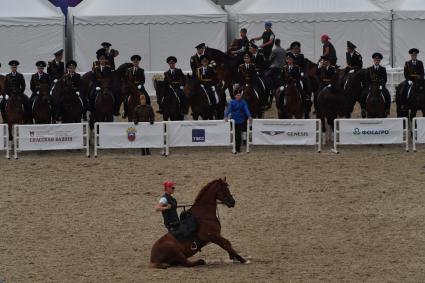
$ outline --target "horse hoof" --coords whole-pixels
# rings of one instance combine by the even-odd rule
[[[200,265],[206,265],[206,261],[202,259],[201,259],[199,260],[198,260],[197,264]]]

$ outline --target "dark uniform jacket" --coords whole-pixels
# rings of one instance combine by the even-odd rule
[[[93,69],[95,82],[98,86],[100,85],[102,81],[107,80],[108,80],[110,81],[112,77],[112,71],[110,67],[110,66],[107,65],[103,66],[103,70],[100,65],[98,65]]]
[[[196,77],[200,83],[208,87],[214,86],[216,83],[216,74],[213,68],[209,67],[207,67],[206,66],[205,71],[203,67],[199,67],[196,71]]]
[[[241,38],[239,45],[236,49],[235,52],[239,54],[245,52],[249,50],[249,39],[247,37]]]
[[[184,86],[186,82],[186,78],[182,70],[177,68],[175,68],[173,72],[170,70],[164,72],[164,81],[174,88],[179,88],[180,86]]]
[[[264,53],[266,57],[270,56],[271,53],[274,45],[275,35],[272,30],[265,30],[262,35],[261,37],[263,41],[263,45],[264,44],[270,40],[273,40],[272,44],[265,47],[264,48]]]
[[[255,66],[255,70],[262,76],[263,76],[266,69],[267,69],[267,64],[264,55],[258,52],[254,55],[253,53],[252,56],[252,62]]]
[[[25,90],[26,86],[25,80],[23,75],[20,73],[15,73],[15,76],[14,74],[10,73],[6,75],[5,84],[5,92],[10,95],[13,94],[23,94]]]
[[[149,105],[138,105],[134,110],[134,121],[135,123],[142,122],[149,122],[152,124],[154,121],[155,116],[154,113],[153,108]]]
[[[372,67],[367,68],[367,71],[366,82],[369,87],[372,83],[378,83],[382,86],[384,87],[386,85],[387,81],[387,73],[385,68],[379,65],[378,70],[375,69],[375,66],[370,66]]]
[[[62,84],[63,88],[68,88],[74,91],[78,91],[80,87],[80,85],[81,75],[77,73],[72,74],[68,73],[62,77]]]
[[[143,86],[145,83],[145,76],[144,69],[139,67],[137,67],[135,71],[134,67],[130,67],[132,68],[128,68],[126,74],[127,79],[131,82],[136,86],[141,85]]]
[[[254,64],[242,64],[238,66],[239,82],[241,84],[245,84],[253,82],[254,77],[258,76],[257,75],[256,69]]]
[[[51,60],[53,61],[48,62],[47,71],[47,73],[50,77],[51,82],[53,82],[55,79],[60,80],[64,74],[65,72],[65,67],[64,62],[55,63],[57,62],[55,60]]]
[[[317,70],[317,75],[319,76],[320,82],[322,85],[333,84],[335,81],[336,69],[335,67],[330,65],[331,66],[324,67],[326,66],[323,66]]]
[[[329,54],[327,54],[329,58],[331,65],[335,66],[337,61],[336,51],[333,45],[329,42],[325,42],[323,45],[323,55],[325,55],[325,51],[328,46],[329,48]]]
[[[49,90],[50,90],[51,86],[51,83],[49,75],[43,72],[41,76],[41,77],[36,73],[32,75],[30,83],[30,88],[33,94],[35,94],[40,90],[42,85],[47,85]]]
[[[116,70],[115,69],[115,59],[114,61],[115,56],[114,56],[116,52],[116,50],[112,49],[111,49],[109,53],[106,54],[106,58],[108,61],[112,71]]]
[[[294,64],[299,66],[302,72],[303,69],[304,71],[305,63],[305,59],[303,54],[300,53],[297,55],[294,54],[295,57]]]
[[[190,61],[190,66],[193,74],[195,75],[198,68],[201,67],[201,63],[200,58],[201,55],[199,55],[196,53],[195,55],[191,56]]]
[[[354,51],[352,56],[350,53],[346,52],[346,56],[347,68],[349,70],[354,70],[356,71],[362,69],[363,66],[362,57],[357,51]]]
[[[414,81],[417,79],[424,79],[424,69],[423,62],[419,60],[416,60],[416,64],[414,65],[412,61],[412,60],[405,62],[404,71],[404,76],[406,80],[409,80]]]
[[[167,228],[170,227],[174,226],[179,223],[179,218],[177,212],[177,200],[170,195],[168,194],[164,194],[163,197],[167,199],[167,203],[170,204],[171,204],[172,208],[171,209],[163,210],[162,213],[164,219],[164,223]]]
[[[300,81],[301,77],[301,73],[300,68],[296,65],[292,65],[292,67],[288,66],[290,65],[286,65],[283,67],[282,74],[282,79],[284,83],[289,83],[290,79],[291,79],[298,83]]]

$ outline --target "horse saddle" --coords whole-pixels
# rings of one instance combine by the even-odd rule
[[[177,229],[174,230],[169,232],[179,241],[192,241],[192,249],[198,250],[199,245],[199,241],[196,239],[196,235],[198,231],[199,227],[199,224],[197,220],[193,215],[189,213],[184,211],[181,214],[180,220],[181,218],[180,224]]]

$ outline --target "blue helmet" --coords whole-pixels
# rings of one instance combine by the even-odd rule
[[[265,23],[265,27],[272,27],[272,22],[270,21],[266,21]]]

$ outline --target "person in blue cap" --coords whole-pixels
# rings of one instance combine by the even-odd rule
[[[263,53],[266,59],[269,60],[274,44],[275,39],[275,35],[272,30],[272,22],[270,21],[266,21],[265,24],[265,29],[262,35],[258,37],[252,38],[251,41],[263,40],[263,41],[262,45],[258,46],[262,49],[263,49]]]

